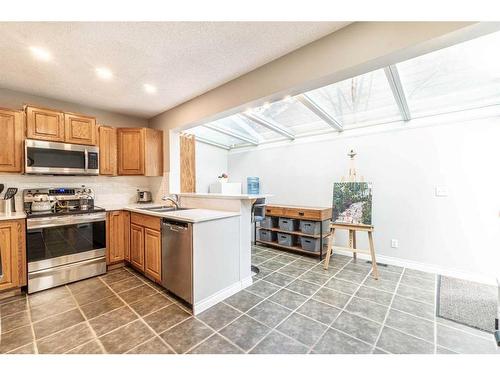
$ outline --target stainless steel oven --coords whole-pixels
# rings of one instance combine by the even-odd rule
[[[79,175],[99,175],[99,147],[53,142],[33,140],[25,140],[25,172],[29,174]]]
[[[71,214],[58,216],[36,217],[27,217],[27,233],[28,293],[30,293],[105,273],[106,269],[105,251],[106,247],[106,212],[95,212],[97,213]]]

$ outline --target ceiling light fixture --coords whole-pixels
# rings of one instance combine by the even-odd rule
[[[49,61],[53,58],[52,57],[51,53],[47,50],[43,48],[34,46],[29,47],[29,48],[34,57],[40,60],[45,61]]]
[[[263,108],[266,109],[270,108],[271,105],[270,102],[266,102],[263,104]]]
[[[150,94],[153,94],[157,92],[157,88],[154,86],[150,84],[144,84],[143,86],[145,91]]]
[[[100,68],[96,68],[96,73],[100,79],[101,78],[107,80],[111,79],[113,76],[113,75],[112,71],[107,68],[103,67],[98,67]]]

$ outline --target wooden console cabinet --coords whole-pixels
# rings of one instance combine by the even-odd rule
[[[25,232],[25,220],[8,220],[6,221],[0,221],[0,248],[2,263],[2,272],[3,276],[0,280],[0,292],[15,288],[19,288],[27,284],[26,265]]]
[[[130,262],[133,267],[145,273],[149,277],[159,282],[161,281],[161,233],[160,229],[161,223],[161,219],[153,216],[139,214],[132,212],[130,216]]]
[[[0,109],[0,128],[2,131],[2,135],[0,138],[0,172],[12,172],[23,173],[23,159],[24,151],[23,147],[24,133],[24,116],[22,112],[5,109]]]

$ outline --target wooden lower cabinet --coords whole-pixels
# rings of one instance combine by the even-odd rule
[[[125,260],[129,260],[130,256],[130,213],[127,211],[112,211],[107,214],[107,265],[123,262]]]
[[[136,268],[144,272],[144,236],[145,228],[141,226],[134,224],[130,224],[130,263]]]
[[[144,236],[145,240],[144,242],[145,256],[145,273],[149,276],[161,282],[161,232],[147,228],[145,228]]]
[[[0,248],[2,263],[2,272],[3,276],[0,280],[0,291],[21,287],[26,285],[27,281],[26,272],[26,260],[25,237],[25,225],[24,220],[11,220],[7,221],[0,221]]]

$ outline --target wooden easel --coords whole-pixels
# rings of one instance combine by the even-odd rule
[[[330,228],[331,234],[328,240],[328,248],[324,268],[326,270],[328,269],[331,256],[334,250],[342,250],[351,251],[353,254],[353,259],[357,260],[357,253],[370,254],[372,265],[372,274],[375,279],[378,279],[378,273],[373,238],[374,227],[370,225],[341,223],[331,223]],[[349,234],[349,247],[333,246],[335,232],[338,230],[348,230]],[[367,232],[369,243],[369,249],[358,249],[356,243],[356,231]],[[357,182],[357,174],[354,162],[354,158],[356,154],[352,149],[348,155],[350,158],[350,166],[347,181],[352,182]],[[363,177],[361,177],[359,182],[363,182]],[[342,177],[342,182],[344,182],[346,178]]]

